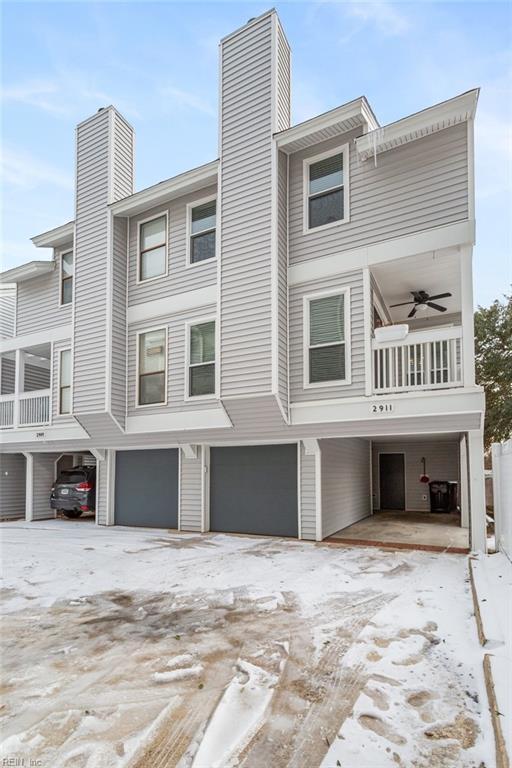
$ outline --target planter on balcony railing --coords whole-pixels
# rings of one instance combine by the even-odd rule
[[[462,327],[432,329],[409,333],[406,339],[380,344],[373,342],[373,374],[374,392],[380,394],[423,389],[435,389],[462,385]]]
[[[48,424],[50,420],[50,389],[46,390],[37,390],[16,395],[4,395],[0,396],[0,428],[27,427]]]

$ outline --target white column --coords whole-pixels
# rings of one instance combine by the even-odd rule
[[[16,428],[19,424],[19,394],[24,392],[24,379],[25,357],[24,353],[21,349],[17,349],[15,355],[15,395],[14,406],[13,423]]]
[[[503,510],[501,508],[501,465],[500,456],[501,458],[502,447],[500,443],[494,443],[491,448],[492,452],[492,472],[493,494],[494,519],[495,547],[497,552],[502,535],[501,526]]]
[[[201,468],[201,532],[203,533],[210,530],[210,447],[206,445],[202,445],[200,450]]]
[[[371,396],[373,389],[373,363],[372,340],[372,324],[371,317],[373,310],[372,304],[371,279],[369,268],[363,268],[363,308],[364,330],[364,345],[365,367],[365,396]]]
[[[34,471],[33,463],[33,454],[24,451],[24,455],[26,459],[26,466],[25,489],[26,493],[25,510],[25,520],[29,522],[33,521],[33,469]]]
[[[473,294],[472,259],[472,246],[462,246],[460,253],[461,308],[462,320],[462,351],[463,383],[466,387],[475,385],[474,339],[474,317]]]
[[[486,552],[486,515],[484,469],[484,459],[483,436],[482,430],[472,430],[467,433],[468,447],[469,479],[470,503],[471,549],[477,551]]]
[[[468,474],[467,447],[466,435],[463,435],[460,441],[459,449],[460,455],[460,495],[461,517],[461,527],[465,528],[469,528],[469,497]]]

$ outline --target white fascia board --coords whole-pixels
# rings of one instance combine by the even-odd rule
[[[367,424],[385,420],[393,420],[402,418],[452,415],[479,414],[485,410],[485,400],[483,392],[480,388],[459,388],[448,391],[423,392],[375,396],[366,398],[349,398],[327,401],[314,401],[290,405],[292,426],[360,420]],[[373,414],[372,408],[383,404],[392,404],[392,412]]]
[[[110,209],[115,216],[132,216],[172,199],[189,193],[206,186],[216,183],[219,165],[219,161],[215,160],[198,168],[183,173],[145,189],[109,205]]]
[[[474,118],[480,89],[475,89],[401,119],[381,128],[377,128],[356,139],[356,148],[360,159],[365,160],[379,153],[418,139],[461,122]]]
[[[0,340],[0,353],[12,351],[19,349],[27,349],[30,347],[57,341],[67,340],[72,338],[72,325],[66,325],[29,334],[7,338]]]
[[[31,238],[32,243],[37,247],[58,247],[66,244],[73,240],[75,223],[72,221]]]
[[[311,259],[294,265],[289,268],[288,274],[289,286],[298,285],[376,264],[451,247],[474,243],[475,235],[475,220],[469,220],[434,228],[410,235],[388,240],[361,248],[342,251],[333,255]]]
[[[171,432],[226,428],[232,428],[232,423],[224,408],[219,403],[219,407],[208,409],[194,410],[148,415],[144,414],[127,417],[126,422],[126,434],[134,434],[152,432]]]
[[[90,436],[82,426],[77,423],[76,424],[63,426],[42,426],[38,428],[19,428],[12,430],[2,430],[0,434],[2,445],[15,445],[19,443],[34,443],[34,448],[37,444],[37,450],[41,450],[41,447],[53,441],[90,440]]]
[[[0,274],[0,283],[7,284],[19,283],[54,271],[55,267],[55,261],[51,260],[52,261],[32,261],[4,272]]]
[[[202,288],[135,305],[129,306],[127,312],[127,320],[128,324],[142,322],[156,318],[175,314],[192,309],[215,305],[217,300],[217,286],[214,284]]]
[[[283,131],[273,134],[278,148],[284,151],[291,146],[298,140],[303,139],[317,132],[355,118],[360,118],[362,124],[366,124],[371,131],[378,128],[379,124],[365,97],[364,96],[350,102]]]

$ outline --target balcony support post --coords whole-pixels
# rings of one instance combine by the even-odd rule
[[[462,372],[463,386],[470,387],[475,385],[474,339],[474,317],[473,294],[472,263],[472,246],[462,246],[460,250],[460,276],[461,286],[462,344]]]
[[[17,348],[15,355],[15,392],[13,420],[13,427],[19,427],[19,394],[24,392],[24,379],[25,357],[23,350]]]
[[[25,489],[26,496],[25,507],[25,519],[28,523],[33,521],[33,477],[34,473],[33,458],[33,454],[29,452],[23,452],[26,459],[26,466]]]
[[[484,463],[483,430],[472,430],[467,433],[468,447],[469,480],[470,512],[471,547],[472,551],[486,552],[486,511],[485,496]]]

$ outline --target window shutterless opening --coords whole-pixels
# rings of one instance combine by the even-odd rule
[[[62,253],[60,262],[61,266],[61,278],[60,301],[61,305],[65,305],[71,303],[73,298],[73,273],[74,269],[73,260],[73,251]]]
[[[335,224],[348,220],[348,164],[349,156],[348,145],[340,149],[305,160],[304,173],[304,229],[307,231]]]
[[[71,414],[71,352],[70,348],[65,350],[61,350],[59,360],[59,415]]]
[[[139,223],[139,250],[138,281],[140,282],[162,276],[167,273],[167,216],[164,214],[153,219]]]
[[[304,386],[309,387],[347,384],[350,380],[350,358],[349,343],[350,333],[349,322],[348,289],[340,292],[306,297],[304,311],[305,315],[304,330],[305,343],[304,354]]]
[[[211,199],[198,204],[189,206],[188,212],[189,218],[188,224],[189,230],[189,264],[195,264],[215,258],[216,252],[216,199]]]
[[[215,320],[204,321],[189,326],[188,353],[188,369],[187,398],[197,397],[214,396],[216,391],[216,373],[215,368],[216,344]]]
[[[167,332],[165,328],[138,333],[138,372],[137,405],[141,406],[166,404],[167,366]]]

